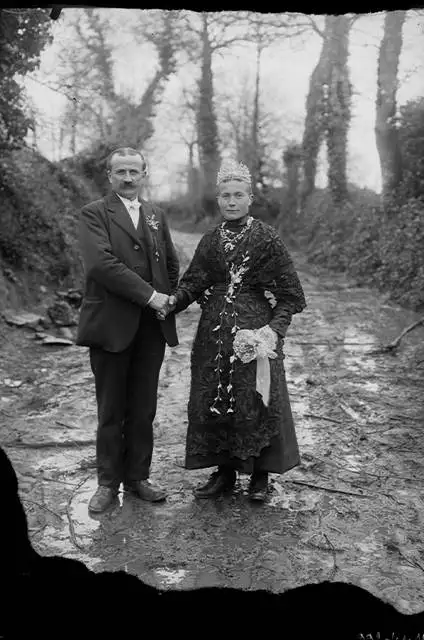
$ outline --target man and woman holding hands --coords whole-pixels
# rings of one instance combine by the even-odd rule
[[[205,484],[194,491],[197,498],[215,497],[234,488],[237,472],[250,474],[249,498],[262,502],[267,494],[269,473],[282,473],[299,464],[299,453],[285,377],[283,348],[285,335],[293,314],[302,311],[306,304],[302,288],[288,252],[274,228],[248,215],[253,196],[249,171],[242,163],[224,162],[217,177],[217,200],[223,221],[201,238],[189,267],[179,280],[179,261],[163,211],[140,197],[146,174],[146,163],[142,153],[124,146],[112,152],[107,161],[107,171],[112,193],[82,208],[80,219],[80,240],[85,272],[85,288],[76,344],[89,347],[91,367],[94,375],[98,413],[96,453],[98,478],[98,487],[89,504],[90,512],[102,512],[112,503],[122,482],[125,489],[151,502],[164,501],[167,493],[149,480],[153,448],[153,423],[156,411],[159,375],[166,347],[178,345],[175,315],[197,300],[202,311],[191,353],[191,379],[186,440],[185,469],[217,467]]]

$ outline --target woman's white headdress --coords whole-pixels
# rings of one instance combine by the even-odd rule
[[[241,162],[239,163],[233,160],[224,160],[221,165],[221,167],[217,175],[217,185],[223,182],[233,180],[239,180],[246,183],[250,185],[251,183],[251,176],[250,172],[248,168],[245,164]]]

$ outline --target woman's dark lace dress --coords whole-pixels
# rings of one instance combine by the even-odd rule
[[[186,447],[186,468],[201,468],[221,464],[229,464],[242,471],[251,473],[254,468],[281,473],[299,463],[299,454],[285,378],[283,346],[285,333],[294,313],[302,312],[306,305],[303,290],[287,250],[274,228],[258,220],[252,220],[245,233],[234,243],[223,243],[219,226],[202,237],[193,258],[178,287],[176,311],[180,311],[196,300],[201,304],[202,312],[191,353],[191,384],[188,408],[188,427]],[[267,408],[263,403],[261,396],[256,390],[256,361],[246,364],[237,359],[233,352],[233,339],[237,329],[256,329],[268,324],[278,333],[277,358],[270,361],[271,377],[270,400]]]

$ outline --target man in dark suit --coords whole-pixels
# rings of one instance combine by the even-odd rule
[[[98,409],[97,453],[98,487],[89,504],[89,509],[94,512],[104,511],[114,500],[122,480],[125,489],[136,493],[140,498],[154,502],[166,499],[165,492],[150,482],[149,473],[153,449],[153,421],[156,413],[158,381],[166,345],[178,345],[174,313],[169,314],[168,297],[178,286],[179,262],[162,209],[138,198],[146,175],[146,162],[141,153],[131,148],[119,148],[109,156],[107,167],[112,193],[83,207],[80,219],[80,240],[85,272],[85,288],[76,344],[89,347],[91,367],[94,374]]]

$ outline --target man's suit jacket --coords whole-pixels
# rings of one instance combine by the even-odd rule
[[[164,213],[161,209],[145,201],[141,200],[140,221],[143,214],[156,217],[158,229],[153,231],[146,223],[138,225],[141,232],[136,230],[124,204],[115,193],[82,207],[80,218],[80,241],[85,273],[85,290],[80,316],[76,344],[81,346],[98,347],[111,352],[120,352],[129,346],[139,326],[140,315],[155,290],[170,295],[177,287],[179,275],[179,263]],[[174,314],[170,314],[160,325],[168,345],[173,346],[178,344]],[[151,284],[139,274],[151,273]]]

